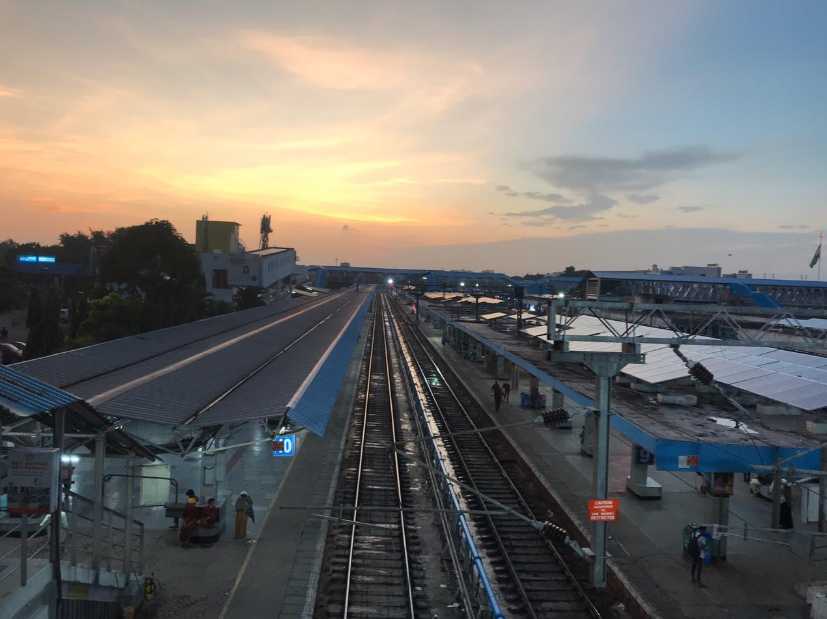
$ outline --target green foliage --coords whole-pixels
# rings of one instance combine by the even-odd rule
[[[23,296],[23,291],[16,276],[12,271],[2,264],[0,257],[0,313],[15,309],[22,305],[21,300]]]
[[[225,301],[207,298],[204,307],[204,312],[206,317],[210,317],[229,313],[235,310],[235,306],[231,303]]]
[[[248,309],[264,305],[264,304],[259,295],[260,291],[258,288],[250,287],[244,287],[237,290],[234,296],[234,301],[237,309],[240,310]]]
[[[62,347],[64,338],[60,323],[60,298],[57,289],[49,288],[44,301],[38,289],[33,289],[31,293],[27,317],[27,325],[29,329],[29,335],[26,350],[26,357],[30,359],[56,352]]]
[[[108,294],[101,298],[88,301],[88,316],[78,327],[78,337],[88,341],[103,341],[140,333],[143,308],[143,302],[137,297],[126,297],[114,292]]]
[[[569,265],[564,269],[563,274],[564,275],[575,275],[577,271],[575,267],[571,265]]]
[[[194,320],[202,317],[204,309],[205,290],[198,257],[194,249],[183,238],[168,221],[152,220],[144,224],[115,230],[110,237],[111,245],[101,263],[101,275],[104,282],[119,284],[127,294],[137,296],[143,299],[140,321],[140,330],[151,330]]]
[[[39,289],[33,288],[30,292],[27,313],[26,324],[27,328],[32,329],[42,321],[44,312]]]

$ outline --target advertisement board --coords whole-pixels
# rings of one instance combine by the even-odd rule
[[[55,511],[57,508],[60,468],[59,450],[50,448],[28,448],[16,447],[9,451],[8,497],[8,510],[10,516],[39,516]]]

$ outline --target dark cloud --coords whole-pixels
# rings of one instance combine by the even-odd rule
[[[559,193],[548,193],[533,191],[526,191],[520,192],[515,190],[508,185],[496,185],[495,190],[502,193],[507,196],[515,198],[519,197],[559,204],[571,204],[572,200]]]
[[[560,204],[571,204],[572,200],[561,194],[557,193],[527,192],[522,192],[520,196],[531,199]]]
[[[569,226],[568,229],[571,230],[587,228],[588,226],[584,224],[577,224],[575,225]]]
[[[674,209],[686,214],[701,211],[706,208],[702,206],[681,206]]]
[[[538,227],[542,227],[555,225],[556,221],[553,219],[536,219],[534,220],[526,220],[521,222],[522,226]]]
[[[644,152],[641,156],[634,158],[595,157],[568,155],[540,158],[530,163],[529,167],[536,175],[557,187],[580,191],[591,191],[604,192],[619,191],[642,192],[701,168],[738,159],[738,155],[729,153],[718,153],[706,146],[687,146],[663,150]]]
[[[505,213],[505,216],[519,218],[539,218],[548,217],[563,220],[586,221],[596,219],[595,215],[602,212],[610,209],[618,203],[607,196],[595,193],[590,195],[585,202],[577,205],[569,206],[554,206],[541,209],[511,212]]]
[[[356,229],[351,226],[348,224],[343,224],[341,230],[345,233],[349,233],[356,232]]]
[[[623,213],[617,213],[617,217],[619,218],[626,219],[634,219],[638,218],[638,215]]]
[[[627,199],[637,204],[648,204],[654,202],[658,200],[660,196],[653,194],[637,194],[633,193],[625,195]]]
[[[784,230],[808,230],[812,226],[804,224],[796,225],[784,224],[786,225],[779,225],[778,228]]]

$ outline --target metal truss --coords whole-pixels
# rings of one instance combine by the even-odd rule
[[[552,301],[549,310],[549,340],[554,341],[573,341],[677,345],[735,346],[759,346],[827,353],[827,331],[808,328],[800,322],[801,312],[794,315],[784,308],[762,308],[708,304],[646,304],[606,301],[588,301],[565,299]],[[566,331],[581,315],[596,318],[610,335],[567,335]],[[641,326],[652,326],[671,331],[673,335],[669,337],[635,335],[637,330]],[[796,337],[779,338],[776,330],[780,325],[797,329]],[[827,317],[827,310],[806,310],[807,317]]]

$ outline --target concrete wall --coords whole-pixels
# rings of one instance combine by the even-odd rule
[[[232,302],[234,288],[249,287],[270,288],[291,275],[295,269],[295,263],[296,257],[295,250],[287,248],[282,252],[229,254],[218,252],[202,253],[200,257],[207,290],[215,299]],[[228,288],[218,289],[213,288],[213,274],[214,270],[223,270],[227,272]]]

